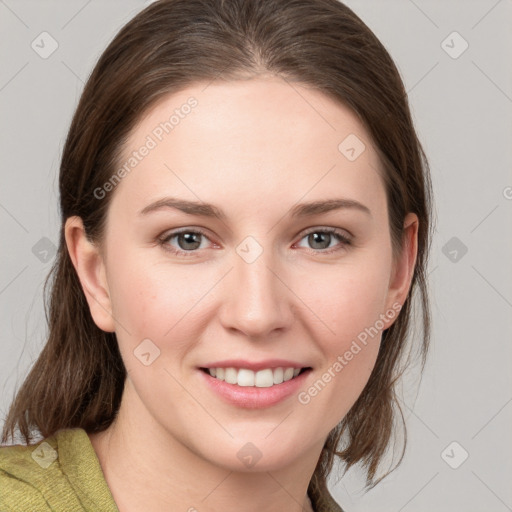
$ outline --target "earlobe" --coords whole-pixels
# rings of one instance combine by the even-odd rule
[[[387,304],[388,310],[397,304],[403,305],[409,292],[417,258],[417,242],[419,222],[417,215],[413,213],[408,213],[405,218],[404,223],[404,242],[400,253],[397,259],[394,263],[389,285]]]
[[[74,216],[67,219],[65,225],[65,238],[68,252],[79,279],[95,324],[101,329],[107,332],[114,332],[115,326],[105,269],[105,264],[97,246],[87,238],[81,217]]]

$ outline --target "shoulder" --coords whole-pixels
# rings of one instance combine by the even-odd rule
[[[28,510],[35,510],[42,512],[57,510],[87,511],[98,510],[109,512],[117,512],[117,508],[104,479],[99,462],[85,430],[77,428],[59,430],[54,434],[32,445],[0,446],[0,512],[16,512]]]
[[[10,511],[28,510],[36,506],[38,511],[51,511],[44,495],[45,486],[41,483],[54,480],[56,476],[55,468],[50,468],[51,464],[55,459],[57,443],[55,437],[51,437],[32,445],[16,445],[0,447],[0,508],[1,512]]]
[[[39,512],[51,512],[51,511],[42,493],[28,482],[16,478],[0,469],[0,510],[3,512],[18,512],[22,510],[36,510]]]

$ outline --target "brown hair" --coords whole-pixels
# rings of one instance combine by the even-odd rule
[[[65,244],[63,229],[68,216],[81,216],[89,239],[100,242],[111,193],[99,201],[93,193],[114,175],[126,139],[143,115],[162,98],[197,82],[218,79],[233,80],[269,73],[316,88],[352,109],[363,122],[382,161],[394,255],[401,246],[405,214],[412,211],[419,217],[418,252],[410,292],[394,324],[384,332],[376,364],[362,394],[339,425],[329,433],[313,476],[325,485],[336,455],[345,463],[345,470],[359,462],[366,470],[367,486],[375,485],[376,470],[390,444],[398,411],[403,425],[403,416],[395,391],[395,382],[403,372],[402,363],[411,316],[411,296],[416,289],[420,294],[423,330],[418,346],[423,368],[429,344],[430,322],[426,269],[431,235],[431,184],[427,159],[415,132],[405,90],[398,71],[385,47],[353,11],[337,0],[160,0],[146,8],[122,28],[101,56],[87,82],[73,118],[62,155],[59,186],[62,223],[58,254],[45,286],[51,289],[47,311],[49,339],[12,403],[1,435],[4,444],[17,427],[28,445],[34,428],[45,438],[63,428],[81,427],[90,433],[104,430],[113,422],[120,405],[126,373],[114,333],[103,332],[95,325]]]

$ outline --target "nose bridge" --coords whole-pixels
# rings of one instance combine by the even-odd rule
[[[228,290],[228,294],[232,296],[232,300],[228,300],[229,306],[224,312],[223,319],[227,327],[235,328],[250,336],[256,337],[268,335],[273,330],[284,327],[292,320],[289,292],[281,280],[285,281],[284,277],[279,276],[281,267],[271,247],[263,247],[254,237],[248,237],[236,247],[233,264],[234,265]]]

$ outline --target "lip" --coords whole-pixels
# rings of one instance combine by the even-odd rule
[[[296,377],[280,384],[262,388],[239,386],[235,384],[230,384],[209,375],[209,373],[199,369],[197,369],[208,388],[225,401],[230,404],[241,408],[250,409],[267,408],[277,404],[296,394],[310,374],[312,370],[309,368]],[[261,366],[257,369],[268,368],[273,368],[274,366]],[[245,368],[254,369],[241,364],[238,368]],[[288,361],[289,367],[295,366]],[[216,367],[225,367],[223,364]],[[254,367],[260,363],[251,365]],[[237,367],[233,364],[228,366]],[[299,367],[304,368],[298,365],[294,367]]]
[[[257,371],[270,368],[273,369],[280,367],[287,368],[291,367],[300,369],[310,367],[310,365],[295,361],[280,359],[270,359],[258,362],[251,362],[246,360],[236,359],[231,360],[226,360],[208,363],[200,366],[203,368],[224,368],[233,367],[238,369],[242,368],[249,369],[253,371]]]

